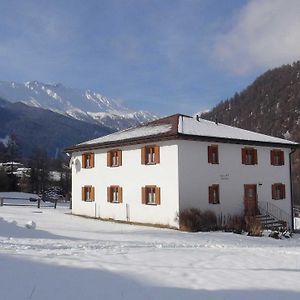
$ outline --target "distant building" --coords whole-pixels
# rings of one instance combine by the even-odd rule
[[[65,151],[71,154],[72,178],[72,210],[74,214],[100,218],[145,223],[166,225],[179,228],[177,214],[187,208],[198,208],[226,216],[247,213],[256,214],[272,207],[276,218],[283,220],[292,225],[291,177],[290,170],[290,153],[299,145],[294,142],[241,129],[184,115],[178,114],[151,122],[147,124],[125,130],[69,147]]]

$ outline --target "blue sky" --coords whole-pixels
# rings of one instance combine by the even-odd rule
[[[190,114],[209,108],[246,87],[260,74],[269,68],[300,59],[300,1],[296,0],[147,0],[134,0],[38,1],[0,0],[1,17],[0,22],[0,80],[23,82],[30,80],[55,83],[59,82],[71,87],[88,88],[97,91],[110,98],[114,98],[135,109],[142,109],[161,114],[170,114],[178,112]]]

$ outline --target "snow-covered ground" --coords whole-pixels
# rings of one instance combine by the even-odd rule
[[[41,299],[45,300],[120,299],[138,300],[145,299],[206,299],[241,299],[245,300],[262,299],[300,299],[300,235],[294,235],[292,239],[278,240],[265,237],[257,238],[221,232],[211,233],[187,233],[171,230],[113,223],[73,216],[65,209],[22,207],[5,206],[0,208],[0,300]],[[25,228],[30,220],[36,223],[36,229]]]

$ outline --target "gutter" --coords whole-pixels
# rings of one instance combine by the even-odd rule
[[[292,149],[292,150],[289,154],[289,163],[290,181],[290,189],[291,207],[291,215],[292,223],[291,221],[292,228],[292,232],[294,232],[294,199],[293,188],[292,171],[292,156],[294,152],[295,154],[296,149]]]

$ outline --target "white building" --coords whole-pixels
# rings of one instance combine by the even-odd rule
[[[111,219],[134,222],[156,224],[178,227],[178,213],[187,208],[197,208],[214,211],[218,215],[242,215],[245,211],[250,212],[271,208],[275,215],[292,225],[292,208],[290,162],[290,154],[299,144],[290,141],[216,123],[178,114],[92,140],[67,148],[65,151],[71,154],[72,176],[72,210],[74,214],[106,219]]]

